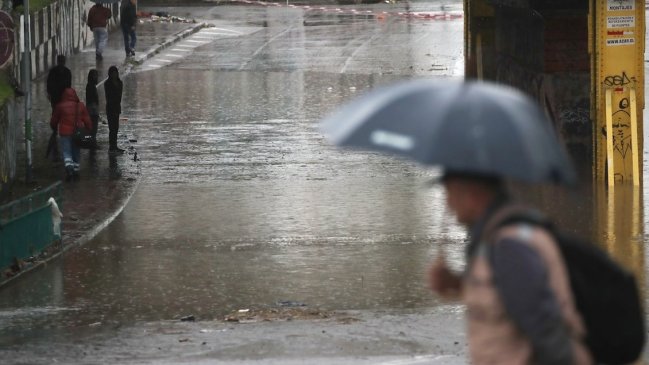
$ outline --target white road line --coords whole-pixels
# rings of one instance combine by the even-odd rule
[[[184,42],[198,43],[202,43],[202,44],[206,43],[205,41],[201,41],[189,39]]]
[[[260,52],[272,42],[274,41],[281,36],[290,31],[295,27],[292,26],[288,28],[272,37],[256,50],[252,55],[249,60],[248,60],[240,65],[239,70],[243,70]]]
[[[347,58],[343,66],[340,71],[341,74],[346,72],[346,71],[348,67],[351,62],[361,49],[365,48],[365,47],[379,35],[378,31],[372,35],[353,51],[351,55]]]
[[[210,28],[199,31],[199,33],[209,33],[213,30],[219,30],[234,33],[239,34],[243,34],[243,32],[238,31],[230,29],[225,28],[211,27]]]
[[[170,54],[166,54],[163,56],[168,57],[180,58],[184,57],[184,55]]]
[[[422,356],[415,356],[411,358],[401,360],[401,359],[397,360],[379,363],[376,365],[406,365],[415,364],[428,363],[432,361],[442,360],[453,357],[449,355],[424,355]]]
[[[212,36],[220,35],[223,36],[236,36],[236,34],[226,33],[209,33],[211,37]],[[212,39],[215,37],[210,38]]]

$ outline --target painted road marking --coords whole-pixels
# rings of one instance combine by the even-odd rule
[[[210,43],[218,39],[229,38],[244,34],[243,32],[231,29],[214,27],[212,28],[205,28],[190,36],[180,41],[171,48],[162,52],[149,61],[147,61],[137,70],[142,71],[148,71],[167,66],[191,55],[196,48]]]
[[[205,28],[200,31],[200,32],[209,33],[213,31],[211,30],[219,30],[233,33],[240,34],[244,34],[243,32],[231,29],[215,27],[211,27],[209,28]]]

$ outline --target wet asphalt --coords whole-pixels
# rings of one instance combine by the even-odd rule
[[[214,24],[146,61],[125,78],[124,117],[128,118],[129,138],[136,141],[140,172],[139,185],[122,214],[92,241],[72,251],[25,280],[4,290],[0,299],[0,351],[17,362],[44,363],[53,358],[62,363],[366,363],[405,364],[463,363],[466,351],[460,306],[439,302],[426,291],[423,278],[427,265],[442,247],[454,268],[462,268],[466,233],[446,211],[441,187],[425,184],[439,172],[373,153],[342,151],[330,146],[318,131],[317,122],[341,104],[370,89],[402,80],[422,77],[461,78],[463,73],[463,20],[411,20],[396,14],[402,5],[364,6],[372,15],[252,6],[193,7],[168,9],[175,14],[203,19]],[[361,321],[235,325],[218,322],[227,314],[242,308],[274,308],[285,302],[344,313]],[[586,234],[594,233],[588,222],[594,205],[589,190],[579,193],[549,190],[524,193],[561,217],[564,224]],[[413,2],[412,11],[457,11],[462,2]],[[645,279],[644,252],[630,258]],[[191,313],[198,318],[197,324],[179,323],[178,319]],[[643,237],[633,237],[635,246],[643,245]],[[548,196],[565,198],[548,202]]]

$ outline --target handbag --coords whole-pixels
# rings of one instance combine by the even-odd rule
[[[88,149],[92,148],[94,145],[94,138],[87,129],[83,126],[79,126],[79,120],[78,116],[79,110],[79,102],[77,105],[75,116],[75,128],[72,137],[73,141],[79,148]]]

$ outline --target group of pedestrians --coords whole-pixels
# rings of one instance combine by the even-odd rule
[[[111,10],[100,3],[96,3],[88,12],[87,23],[93,33],[96,52],[96,59],[99,61],[103,60],[103,51],[106,45],[108,36],[107,27],[112,14]],[[135,32],[137,21],[136,0],[124,0],[120,8],[120,25],[124,40],[124,44],[126,57],[135,57],[136,32]]]
[[[99,110],[99,96],[97,90],[99,82],[99,72],[95,69],[89,70],[85,96],[85,103],[81,101],[76,91],[72,86],[71,70],[65,66],[66,58],[60,54],[57,58],[57,65],[50,70],[47,79],[47,91],[52,109],[50,123],[53,133],[58,133],[60,147],[65,169],[66,181],[78,180],[80,167],[79,160],[81,147],[75,137],[82,134],[90,135],[91,142],[90,149],[94,150],[98,148],[96,139],[100,115]],[[106,114],[109,130],[109,154],[120,154],[125,151],[117,147],[117,136],[119,128],[119,116],[121,112],[121,104],[123,84],[119,77],[119,72],[116,66],[111,66],[108,71],[108,77],[104,84],[104,88],[106,99]],[[56,149],[56,143],[52,147]]]
[[[79,141],[79,136],[84,135],[90,142],[87,148],[94,150],[98,149],[97,140],[98,122],[100,118],[98,88],[99,82],[99,72],[95,69],[89,69],[85,93],[85,103],[81,101],[76,91],[72,86],[72,73],[65,65],[66,57],[60,54],[57,58],[57,65],[50,70],[47,79],[47,93],[52,109],[50,123],[53,133],[48,150],[48,157],[51,153],[57,160],[59,156],[59,147],[56,141],[57,133],[59,138],[58,142],[65,167],[66,181],[79,180],[79,158],[82,145]],[[108,77],[104,83],[106,102],[106,115],[109,131],[109,154],[121,154],[125,151],[117,146],[123,84],[119,77],[119,72],[117,66],[111,66],[108,70]],[[112,10],[98,2],[88,11],[87,24],[93,32],[96,61],[102,61],[108,37],[108,24],[112,15]],[[135,56],[136,35],[135,30],[137,22],[136,0],[123,0],[120,9],[120,24],[124,39],[126,58]]]

